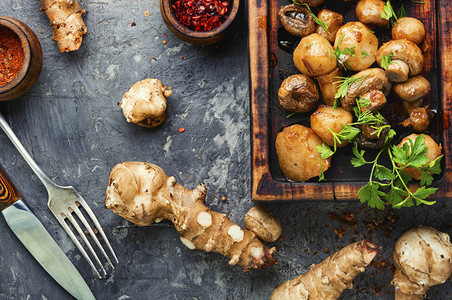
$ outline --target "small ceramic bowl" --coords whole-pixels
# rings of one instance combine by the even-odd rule
[[[216,43],[224,39],[228,34],[232,26],[231,26],[238,12],[240,4],[240,0],[229,0],[232,2],[231,6],[231,10],[228,17],[225,22],[218,27],[210,31],[204,32],[193,31],[180,23],[173,14],[171,6],[171,0],[160,0],[160,8],[163,19],[170,31],[175,35],[182,40],[193,44],[205,46]]]
[[[6,27],[13,31],[20,39],[24,53],[23,65],[15,78],[10,82],[4,85],[0,86],[0,101],[5,101],[14,99],[20,96],[29,90],[35,83],[41,71],[43,58],[40,42],[34,33],[26,24],[14,18],[5,16],[0,16],[0,27]]]

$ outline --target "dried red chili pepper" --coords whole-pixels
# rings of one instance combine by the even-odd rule
[[[5,85],[13,80],[18,74],[23,64],[24,54],[20,38],[10,29],[4,27],[0,27],[0,86]]]
[[[194,31],[199,31],[203,32],[210,31],[220,26],[228,18],[230,10],[230,1],[226,0],[222,1],[218,0],[172,0],[172,5],[171,5],[173,13],[178,21],[184,26]]]

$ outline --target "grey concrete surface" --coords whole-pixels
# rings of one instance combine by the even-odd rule
[[[45,14],[39,11],[39,0],[1,0],[0,14],[15,17],[27,23],[37,34],[44,51],[44,65],[38,82],[27,94],[16,100],[0,104],[0,110],[42,169],[59,184],[74,186],[88,202],[101,222],[120,259],[120,264],[113,270],[107,266],[108,278],[99,280],[46,207],[47,195],[43,186],[4,134],[0,132],[0,163],[17,186],[31,208],[81,273],[98,299],[269,299],[272,290],[284,281],[296,277],[327,256],[324,250],[337,251],[335,244],[345,246],[352,239],[368,238],[367,226],[385,214],[367,209],[357,202],[297,202],[266,205],[281,219],[283,227],[282,241],[277,242],[279,265],[261,271],[244,272],[238,267],[229,267],[227,259],[217,254],[190,251],[182,245],[172,226],[137,227],[104,208],[105,192],[109,171],[117,163],[130,160],[145,161],[157,164],[187,187],[194,188],[200,181],[208,185],[207,205],[230,216],[232,220],[242,225],[244,214],[253,204],[250,200],[250,139],[249,94],[246,20],[243,11],[237,33],[230,40],[217,46],[204,48],[186,44],[172,35],[161,20],[157,0],[128,0],[80,1],[89,13],[84,17],[89,30],[78,52],[59,55],[55,42],[51,41],[51,30]],[[70,299],[69,295],[52,280],[24,248],[0,216],[0,299]],[[125,91],[135,82],[146,77],[155,77],[172,86],[174,93],[169,100],[168,117],[161,127],[149,130],[127,123],[117,105]],[[386,259],[389,263],[395,239],[412,226],[428,225],[451,234],[450,222],[451,206],[446,199],[431,207],[417,207],[394,212],[394,230],[385,234],[384,229],[378,228],[371,232],[371,239],[382,247],[378,260]],[[390,268],[369,268],[355,280],[355,289],[346,291],[340,299],[393,299]],[[329,213],[356,213],[357,229],[347,230],[342,240],[333,231],[345,225],[329,218]],[[429,299],[448,299],[452,284],[448,282],[429,291]],[[386,218],[382,227],[392,223]],[[228,197],[224,204],[221,200],[222,196]],[[184,133],[177,131],[182,127],[186,129]]]

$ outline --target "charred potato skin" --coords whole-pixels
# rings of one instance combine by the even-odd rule
[[[299,74],[290,76],[283,81],[278,91],[278,98],[281,106],[285,109],[289,111],[299,113],[303,112],[307,112],[313,109],[317,103],[319,98],[319,93],[317,88],[313,80],[306,76],[301,74]]]
[[[357,4],[355,9],[355,13],[360,22],[367,24],[376,25],[382,27],[386,27],[390,21],[382,18],[381,19],[381,14],[384,10],[385,2],[381,0],[360,0]]]
[[[336,58],[330,54],[335,51],[328,40],[318,34],[314,33],[301,39],[293,54],[293,58],[295,66],[301,73],[310,77],[318,76],[330,73],[336,68],[337,64]]]
[[[327,26],[328,31],[325,31],[321,26],[317,25],[316,33],[322,36],[327,39],[330,43],[334,43],[335,38],[338,30],[342,25],[343,21],[343,16],[340,14],[336,12],[326,9],[322,9],[319,13],[317,17],[325,24],[328,24],[328,28]]]
[[[320,105],[318,110],[313,113],[310,118],[311,127],[316,133],[324,142],[330,146],[334,146],[334,139],[333,135],[330,130],[338,134],[342,129],[342,127],[353,122],[353,115],[348,111],[340,107],[336,109],[330,106]],[[344,147],[350,142],[345,141],[335,146],[339,147]]]
[[[280,168],[283,173],[289,180],[303,182],[320,175],[320,162],[324,173],[331,165],[331,158],[321,160],[320,155],[316,150],[316,146],[321,145],[323,142],[312,129],[306,127],[298,124],[297,124],[284,128],[281,132],[277,134],[275,145]]]

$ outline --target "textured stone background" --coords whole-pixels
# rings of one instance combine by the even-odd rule
[[[36,0],[1,0],[0,14],[15,17],[27,23],[37,34],[44,51],[44,65],[39,80],[32,90],[17,100],[0,104],[0,110],[42,169],[59,184],[74,186],[88,202],[101,222],[121,261],[114,271],[108,268],[108,277],[99,281],[46,207],[47,195],[43,186],[3,133],[0,133],[0,164],[10,176],[32,209],[79,270],[98,299],[267,299],[277,285],[306,271],[312,263],[319,262],[327,256],[323,249],[337,250],[336,244],[344,246],[353,238],[360,239],[367,237],[367,224],[386,215],[365,209],[358,203],[295,203],[273,204],[268,206],[282,220],[284,240],[277,242],[279,265],[265,270],[243,273],[239,267],[230,267],[222,256],[189,250],[182,245],[174,229],[166,224],[144,228],[135,226],[103,208],[108,173],[116,163],[127,160],[149,161],[157,164],[187,187],[193,188],[202,180],[208,187],[207,205],[230,216],[233,221],[243,225],[244,214],[253,205],[250,199],[250,142],[249,97],[246,18],[242,11],[238,34],[228,41],[215,47],[202,48],[183,43],[171,34],[162,21],[156,0],[128,0],[80,1],[89,13],[85,17],[89,32],[77,53],[59,54],[55,43],[51,39],[51,29]],[[54,282],[36,262],[7,227],[0,216],[0,299],[69,299],[68,294]],[[160,128],[150,130],[126,123],[117,104],[126,90],[135,82],[146,77],[157,77],[175,90],[169,101],[168,118]],[[428,225],[451,234],[450,215],[452,209],[446,200],[431,207],[419,207],[395,212],[395,230],[385,237],[383,228],[371,233],[372,240],[382,246],[380,260],[390,258],[395,239],[412,226]],[[341,299],[391,299],[393,289],[389,285],[391,275],[388,267],[381,270],[371,267],[354,281],[358,289],[345,292]],[[345,225],[328,217],[329,213],[355,212],[358,220],[358,230],[346,230],[346,235],[340,240],[333,231]],[[432,288],[429,294],[431,299],[447,299],[452,286],[450,281],[440,287]],[[180,127],[186,128],[184,133],[178,133]],[[222,196],[228,197],[224,204],[221,200]]]

